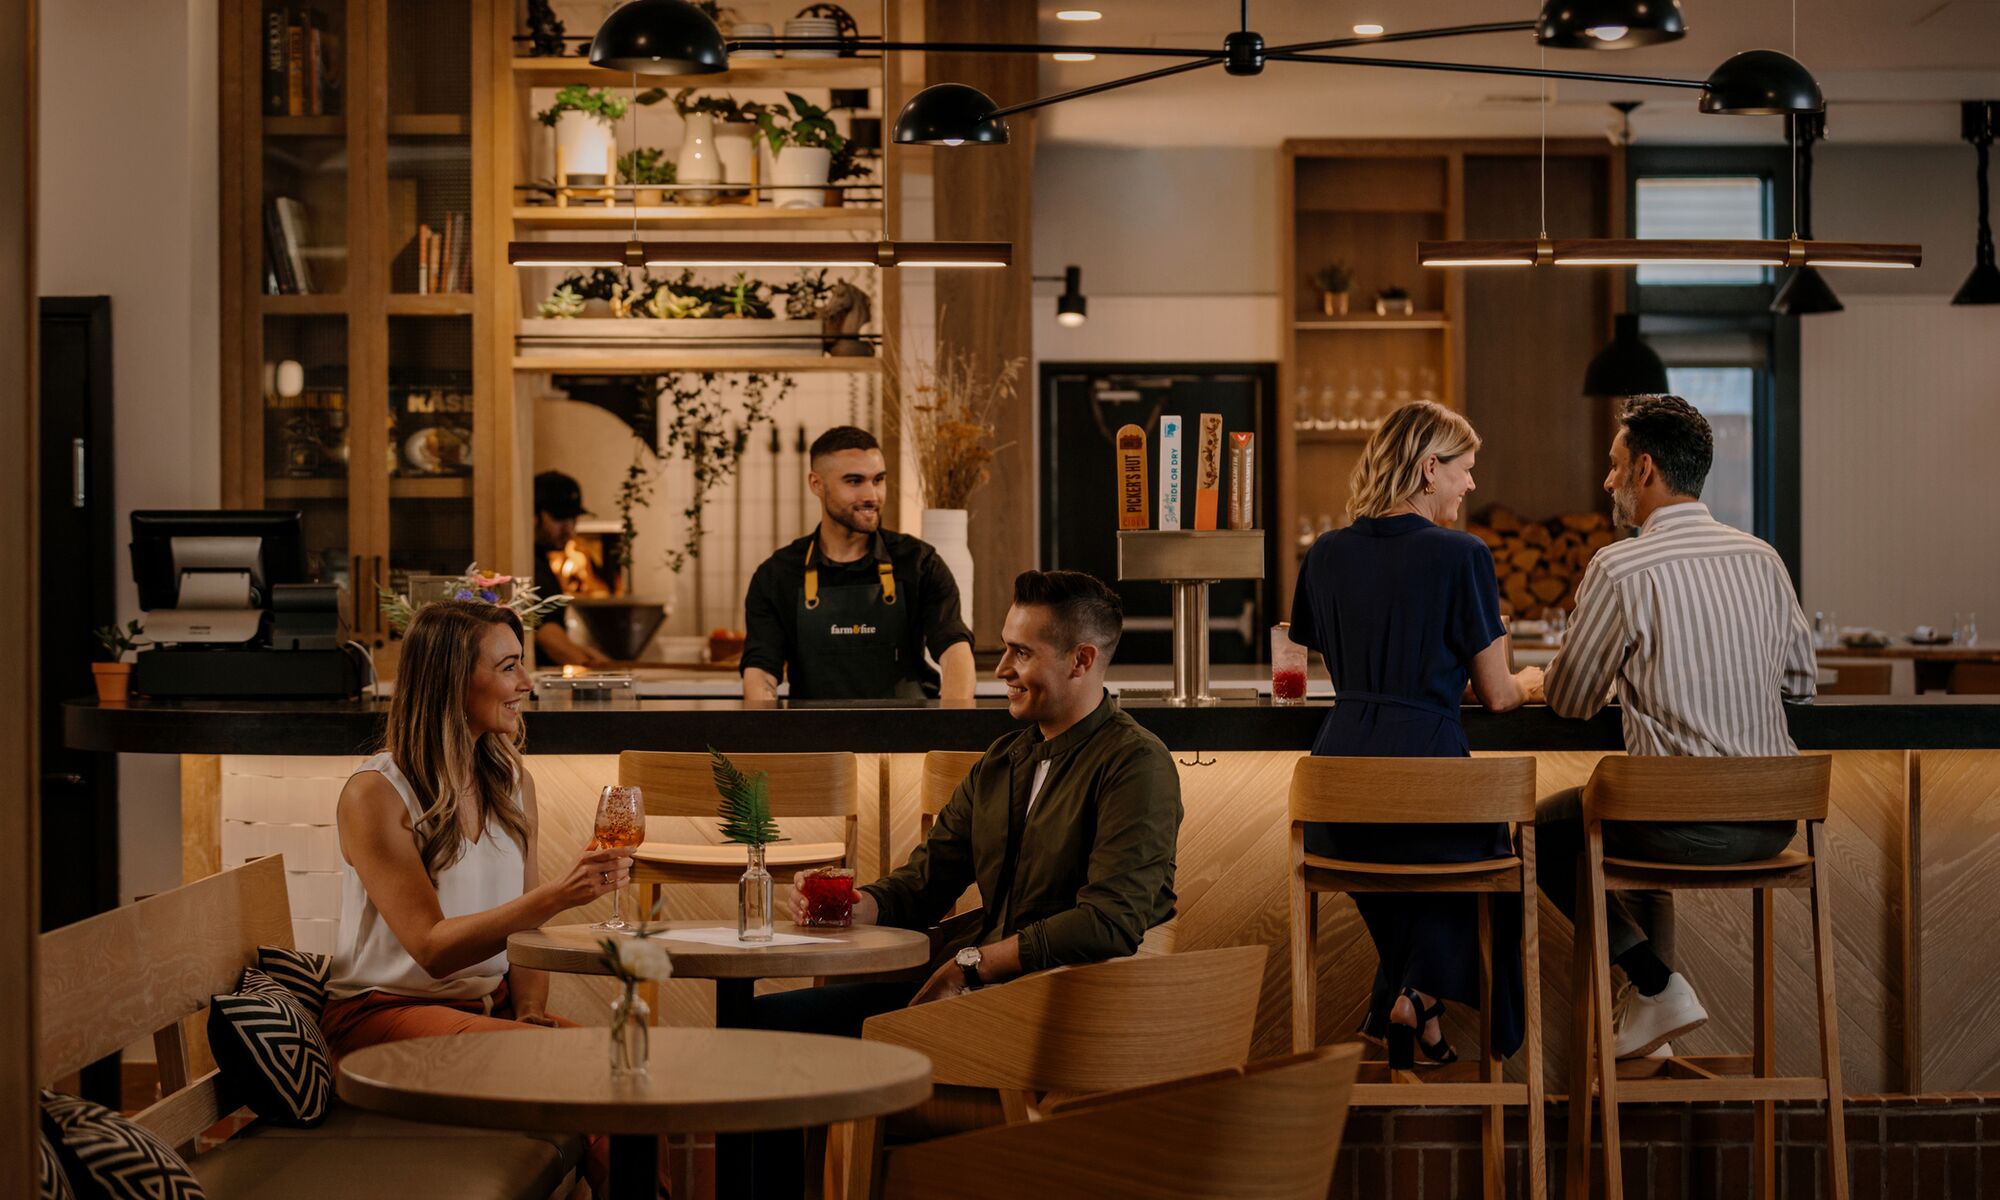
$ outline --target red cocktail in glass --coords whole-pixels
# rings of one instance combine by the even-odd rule
[[[805,874],[801,885],[806,907],[805,925],[816,927],[849,927],[852,922],[852,911],[857,898],[854,885],[854,870],[840,868],[821,868]]]

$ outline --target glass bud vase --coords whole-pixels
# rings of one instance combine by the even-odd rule
[[[773,901],[773,880],[765,866],[765,848],[762,844],[748,846],[748,868],[739,881],[739,940],[747,942],[769,942],[774,932]]]
[[[648,1074],[649,1056],[649,1006],[638,994],[638,981],[626,980],[622,992],[612,1003],[609,1042],[611,1072],[614,1078],[642,1076]]]

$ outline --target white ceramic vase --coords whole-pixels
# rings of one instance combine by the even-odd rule
[[[680,184],[720,183],[724,177],[721,162],[717,153],[714,115],[709,112],[689,113],[685,119],[685,137],[677,161],[677,179]],[[709,204],[715,201],[715,192],[703,189],[679,190],[676,195],[680,202],[690,204]]]
[[[823,147],[787,146],[772,156],[772,203],[779,208],[825,208],[825,196],[831,162],[831,152]]]
[[[974,565],[969,546],[967,510],[925,508],[921,518],[921,538],[934,548],[953,576],[960,597],[960,617],[968,629],[973,624]]]
[[[595,178],[607,182],[616,156],[614,131],[610,125],[589,114],[572,110],[558,114],[555,129],[556,154],[558,170],[575,182],[577,177]]]

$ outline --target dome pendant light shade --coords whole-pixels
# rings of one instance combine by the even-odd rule
[[[1844,306],[1814,266],[1805,266],[1793,270],[1774,298],[1769,310],[1779,315],[1800,316],[1844,311]]]
[[[1968,101],[1962,105],[1962,135],[1977,151],[1977,197],[1979,210],[1975,250],[1975,266],[1951,302],[1955,306],[2000,305],[2000,267],[1996,267],[1994,234],[1991,223],[1989,170],[1991,148],[2000,130],[2000,101]]]
[[[1616,397],[1663,394],[1669,390],[1666,368],[1658,355],[1639,336],[1639,316],[1634,313],[1621,313],[1615,318],[1615,337],[1588,364],[1582,394],[1589,396]]]
[[[1702,113],[1729,115],[1781,115],[1824,111],[1822,91],[1812,74],[1792,57],[1772,50],[1751,50],[1736,54],[1717,67],[1704,83],[1698,105]]]
[[[592,40],[588,59],[594,66],[647,76],[675,76],[721,73],[729,68],[724,40],[714,21],[686,0],[633,0],[613,10],[603,21]]]
[[[1536,30],[1537,41],[1545,47],[1569,49],[1626,49],[1678,40],[1687,34],[1679,0],[1574,0],[1547,0],[1541,11]]]
[[[1005,120],[992,116],[999,106],[978,88],[956,83],[942,83],[925,88],[906,102],[894,126],[893,140],[898,144],[921,144],[951,146],[966,144],[1005,144],[1010,140]]]

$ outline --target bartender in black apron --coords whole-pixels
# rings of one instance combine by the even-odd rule
[[[956,582],[934,548],[916,538],[880,528],[880,501],[886,493],[885,461],[873,436],[855,427],[838,427],[820,436],[811,449],[813,491],[821,499],[822,515],[818,530],[779,549],[757,569],[745,597],[746,643],[741,665],[746,700],[771,699],[780,680],[788,680],[793,699],[913,699],[972,696],[971,634],[962,621]],[[942,675],[926,660],[926,652],[942,666]]]

